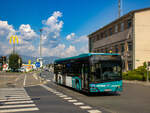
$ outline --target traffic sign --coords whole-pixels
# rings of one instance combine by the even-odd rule
[[[36,62],[35,65],[37,68],[40,67],[40,62]]]
[[[7,68],[7,64],[5,64],[4,63],[3,68]]]

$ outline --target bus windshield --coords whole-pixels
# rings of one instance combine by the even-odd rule
[[[90,66],[91,68],[90,81],[93,82],[101,82],[112,81],[121,80],[121,62],[117,61],[100,61],[98,62],[90,65],[92,66]]]

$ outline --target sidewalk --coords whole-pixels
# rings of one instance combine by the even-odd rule
[[[148,83],[145,81],[141,81],[133,80],[131,81],[127,80],[123,80],[123,83],[128,83],[135,84],[139,84],[145,86],[149,86],[150,88],[150,82]]]

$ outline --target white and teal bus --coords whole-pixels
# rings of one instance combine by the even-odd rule
[[[91,92],[118,92],[122,91],[122,62],[121,57],[119,54],[111,53],[89,53],[85,54],[82,54],[78,56],[71,57],[59,59],[55,60],[54,65],[54,79],[56,83],[73,88],[80,91]]]

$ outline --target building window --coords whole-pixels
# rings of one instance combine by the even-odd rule
[[[112,28],[109,28],[109,34],[111,37],[112,33],[113,35]]]
[[[132,62],[130,61],[128,61],[128,70],[132,70],[133,68]]]
[[[130,28],[132,25],[132,19],[128,19],[127,22],[127,28]]]
[[[115,33],[119,32],[118,31],[118,25],[116,23],[115,28]]]
[[[125,49],[124,46],[124,44],[121,44],[121,52],[123,53]]]
[[[104,33],[102,31],[101,36],[101,38],[104,38]]]
[[[116,44],[115,48],[115,52],[118,53],[119,52],[118,47]]]
[[[131,42],[128,42],[128,50],[131,51],[133,50],[133,47]]]
[[[98,34],[96,37],[96,41],[100,40],[100,38]]]
[[[124,31],[124,23],[121,23],[121,31]]]
[[[104,31],[105,38],[106,37],[108,36],[107,31]]]
[[[106,47],[105,52],[106,53],[108,53],[108,49]]]
[[[95,38],[94,37],[91,39],[93,43],[95,42]]]

